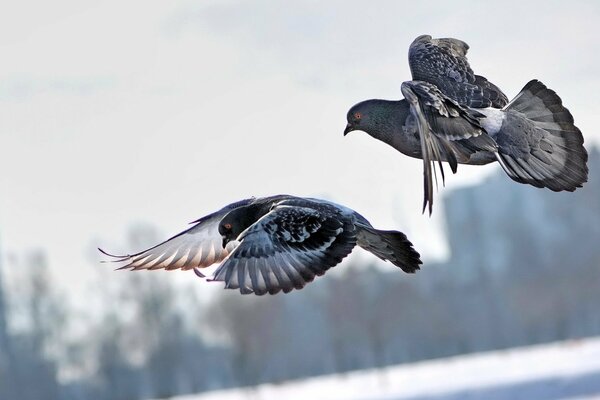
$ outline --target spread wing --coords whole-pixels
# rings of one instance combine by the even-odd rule
[[[436,85],[446,96],[463,105],[475,108],[493,107],[501,108],[509,102],[506,95],[495,85],[488,81],[485,77],[474,74],[466,57],[469,46],[464,42],[457,39],[449,38],[434,39],[428,35],[421,35],[414,40],[409,49],[409,63],[413,80],[425,81]]]
[[[484,116],[474,110],[462,107],[455,101],[447,97],[434,85],[426,82],[416,81],[409,81],[402,84],[401,89],[404,96],[409,103],[411,116],[415,120],[420,137],[421,150],[424,167],[424,195],[423,212],[429,204],[429,213],[432,214],[433,194],[433,175],[438,182],[434,162],[438,162],[443,184],[445,179],[442,161],[447,161],[455,174],[459,159],[468,159],[470,153],[476,148],[489,151],[495,151],[496,145],[493,139],[486,134],[476,118]]]
[[[225,214],[236,208],[250,203],[253,199],[246,199],[229,205],[216,212],[194,221],[192,227],[157,245],[148,249],[132,255],[115,256],[99,249],[103,254],[113,257],[113,262],[125,264],[117,269],[141,270],[146,269],[150,270],[161,269],[171,270],[178,269],[188,270],[194,268],[204,268],[222,260],[229,254],[232,248],[224,249],[222,245],[222,238],[218,231],[219,223]]]
[[[214,273],[214,281],[224,281],[226,288],[239,289],[242,294],[254,293],[258,295],[275,294],[282,290],[286,293],[294,289],[300,289],[338,263],[351,252],[356,242],[355,230],[352,222],[330,206],[318,210],[314,208],[284,205],[278,205],[238,236],[239,245],[222,263]]]

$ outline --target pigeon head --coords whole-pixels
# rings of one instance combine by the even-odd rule
[[[406,113],[403,113],[404,107],[400,107],[402,102],[396,101],[378,100],[374,99],[361,102],[353,106],[347,113],[347,125],[344,131],[344,136],[353,131],[358,130],[363,131],[372,136],[376,137],[383,133],[394,129],[394,126],[401,126],[406,118]]]
[[[371,100],[367,100],[359,103],[355,105],[348,111],[347,116],[347,125],[344,131],[344,136],[350,132],[356,130],[363,130],[367,129],[370,125],[372,106]]]
[[[231,241],[237,239],[240,234],[255,222],[269,210],[263,210],[262,205],[256,204],[251,204],[246,206],[237,208],[226,214],[222,219],[219,224],[218,230],[223,239],[223,249]]]
[[[222,245],[223,248],[226,248],[227,243],[231,241],[236,239],[241,232],[237,224],[235,224],[229,221],[222,220],[220,224],[218,229],[221,236],[223,240]],[[235,226],[235,231],[234,229]]]

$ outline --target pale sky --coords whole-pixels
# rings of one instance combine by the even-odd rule
[[[470,44],[469,58],[473,69],[501,87],[511,99],[529,79],[537,78],[556,91],[573,114],[588,144],[600,142],[598,123],[600,3],[593,1],[413,2],[385,1],[103,1],[62,0],[0,2],[0,241],[5,269],[11,269],[10,256],[35,247],[46,250],[57,281],[77,293],[103,265],[88,261],[96,245],[117,252],[139,250],[123,248],[128,226],[142,221],[158,227],[165,238],[185,228],[188,222],[240,198],[280,193],[324,197],[358,210],[377,227],[405,231],[427,261],[447,257],[441,198],[453,189],[480,180],[499,166],[460,167],[436,198],[433,219],[421,214],[422,190],[422,162],[409,158],[359,132],[342,137],[347,108],[367,98],[400,99],[400,84],[410,78],[406,55],[409,44],[419,34],[459,38]]]

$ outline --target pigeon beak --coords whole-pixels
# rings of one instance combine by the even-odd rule
[[[222,248],[225,249],[228,242],[229,242],[225,236],[223,236],[222,243]]]
[[[345,136],[350,132],[354,130],[354,127],[349,123],[348,123],[344,131],[344,136]]]

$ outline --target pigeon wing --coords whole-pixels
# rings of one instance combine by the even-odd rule
[[[273,294],[282,291],[286,293],[294,289],[300,289],[338,263],[351,252],[356,243],[356,238],[353,223],[338,211],[332,211],[333,207],[327,207],[318,210],[314,208],[285,205],[275,205],[272,210],[238,236],[239,245],[221,264],[215,272],[213,280],[224,281],[226,288],[239,289],[242,294],[254,293],[258,295]]]
[[[146,269],[150,270],[161,269],[171,270],[178,269],[188,270],[194,268],[204,268],[221,261],[231,252],[222,246],[222,238],[218,231],[218,227],[222,218],[231,210],[250,203],[254,199],[246,199],[229,205],[218,211],[194,221],[192,227],[153,247],[132,255],[115,256],[99,249],[103,254],[113,257],[113,262],[125,264],[117,269],[141,270]]]
[[[438,162],[443,184],[445,179],[442,161],[447,161],[455,174],[457,168],[458,160],[467,158],[473,150],[473,146],[465,146],[465,141],[476,143],[478,148],[484,150],[495,151],[496,145],[493,139],[486,134],[476,118],[483,116],[476,111],[462,107],[454,100],[446,96],[433,84],[420,81],[407,81],[402,84],[401,89],[404,96],[409,103],[411,116],[415,120],[420,139],[422,156],[424,168],[424,194],[423,213],[428,205],[430,213],[432,213],[433,195],[433,176],[437,180],[437,175],[434,162]]]
[[[465,42],[451,38],[443,38],[435,39],[428,35],[422,35],[415,39],[409,49],[409,64],[413,79],[431,83],[437,86],[447,96],[462,105],[477,108],[492,107],[501,108],[509,102],[506,95],[495,85],[482,76],[475,75],[468,62],[466,55],[469,47]]]

